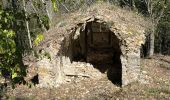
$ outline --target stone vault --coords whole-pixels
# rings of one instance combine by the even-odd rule
[[[146,20],[133,13],[118,9],[112,9],[115,8],[109,5],[105,6],[106,8],[97,5],[90,8],[85,12],[79,12],[65,16],[64,21],[60,21],[54,28],[45,33],[45,39],[39,47],[38,49],[40,54],[44,56],[36,62],[37,71],[39,82],[38,86],[43,87],[56,87],[60,84],[68,81],[70,76],[79,76],[93,78],[100,78],[103,74],[107,75],[108,79],[114,83],[122,85],[126,85],[132,82],[139,80],[140,70],[140,50],[141,44],[143,44],[145,40],[145,36],[144,32],[147,27],[143,26],[146,24]],[[123,17],[127,15],[128,17]],[[132,18],[127,18],[130,16]]]

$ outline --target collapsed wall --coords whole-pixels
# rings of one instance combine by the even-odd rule
[[[59,23],[58,23],[54,29],[52,29],[45,34],[45,39],[40,47],[39,46],[40,53],[43,57],[37,61],[37,72],[39,80],[39,85],[37,86],[44,87],[55,87],[62,83],[69,81],[70,76],[74,76],[89,77],[95,79],[101,78],[104,74],[107,75],[108,79],[114,83],[122,85],[126,85],[132,82],[139,80],[140,70],[140,47],[144,42],[145,38],[144,33],[146,27],[143,26],[144,20],[136,15],[131,14],[129,15],[134,17],[130,19],[127,19],[118,13],[113,13],[117,11],[115,11],[107,5],[108,9],[107,7],[102,9],[99,4],[98,6],[91,9],[85,13],[75,13]],[[139,25],[137,21],[143,21]],[[97,7],[101,8],[96,11]],[[121,11],[120,8],[116,10]]]

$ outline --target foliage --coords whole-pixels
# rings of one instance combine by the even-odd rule
[[[17,34],[20,34],[26,32],[26,28],[24,24],[25,22],[29,20],[25,15],[25,11],[20,8],[14,7],[13,9],[9,8],[10,9],[3,9],[1,6],[0,9],[0,76],[2,76],[9,80],[12,84],[13,86],[17,83],[26,83],[24,79],[24,78],[26,75],[26,67],[23,63],[22,60],[23,48],[21,48],[18,44]],[[37,36],[35,35],[35,41],[33,37],[33,40],[36,46],[38,45],[41,40],[42,42],[43,36],[39,34]],[[49,21],[45,18],[43,18],[43,24],[49,23],[47,22]],[[34,34],[36,33],[32,33]]]
[[[166,54],[170,55],[170,5],[169,3],[165,9],[165,12],[163,16],[159,22],[156,32],[157,32],[156,37],[155,45],[156,49],[156,53]]]
[[[51,0],[53,5],[54,11],[58,12],[56,11],[58,11],[58,7],[56,1],[57,0]],[[63,1],[62,0],[58,0],[59,3]]]
[[[34,45],[37,46],[38,46],[38,45],[43,39],[43,35],[42,34],[38,34],[35,40],[34,41]]]
[[[11,7],[6,9],[2,9],[4,8],[0,7],[0,76],[4,76],[7,80],[8,78],[13,85],[13,86],[17,83],[23,83],[26,84],[30,85],[26,82],[25,82],[24,78],[26,75],[26,69],[27,67],[23,64],[22,59],[24,52],[25,52],[23,46],[20,46],[19,42],[23,42],[24,41],[19,40],[24,38],[25,39],[24,35],[29,31],[31,31],[31,43],[33,40],[34,45],[37,46],[38,46],[41,41],[43,40],[43,35],[39,33],[43,31],[42,30],[43,25],[46,29],[49,29],[49,19],[46,15],[40,16],[37,9],[37,6],[39,10],[40,9],[42,5],[38,3],[41,3],[39,2],[33,2],[35,16],[32,16],[30,19],[30,16],[27,16],[27,14],[26,10],[22,6],[26,5],[21,3],[25,3],[28,1],[24,0],[22,1],[24,2],[17,1],[19,2],[13,1],[9,1]],[[36,24],[40,30],[36,31],[28,29],[29,27],[26,26],[25,23],[28,22],[32,21],[32,17],[34,17],[33,22],[34,20]],[[53,0],[53,3],[54,9],[58,9],[55,0]],[[24,44],[25,46],[25,42],[20,44]],[[22,34],[23,34],[22,37],[20,35]],[[18,37],[19,36],[21,38],[18,38]]]
[[[54,11],[58,11],[57,4],[56,5],[56,0],[51,0],[53,5]]]
[[[20,48],[17,38],[18,34],[19,34],[23,33],[27,31],[26,29],[27,29],[25,25],[25,21],[29,21],[29,19],[30,18],[26,17],[26,12],[21,8],[23,7],[16,5],[14,1],[14,5],[12,5],[13,7],[6,9],[2,9],[4,8],[0,7],[0,76],[2,76],[10,80],[11,83],[12,81],[13,86],[17,83],[26,83],[24,79],[24,78],[26,75],[26,65],[25,67],[22,61],[23,48]],[[46,15],[41,17],[37,14],[36,14],[35,19],[36,19],[40,20],[36,22],[38,22],[38,25],[40,21],[48,30],[49,26],[48,25],[49,21]],[[43,39],[43,35],[41,34],[33,33],[32,35],[33,37],[31,41],[33,41],[36,47]],[[40,7],[40,6],[41,5],[37,6]],[[21,5],[23,4],[18,4]],[[34,12],[36,13],[38,12]]]
[[[39,18],[42,20],[42,24],[44,25],[46,29],[49,29],[50,25],[49,27],[49,20],[48,16],[45,15]]]
[[[21,79],[24,74],[25,76],[25,71],[23,71],[23,65],[21,68],[20,64],[21,65],[19,58],[20,60],[20,56],[17,54],[16,45],[16,44],[14,40],[15,36],[15,32],[12,28],[12,23],[14,20],[13,13],[10,11],[2,10],[4,9],[0,8],[0,27],[0,39],[1,37],[0,44],[0,65],[1,71],[0,69],[0,74],[6,78],[8,78],[13,83],[18,82],[16,81],[20,82],[23,81],[18,79]]]

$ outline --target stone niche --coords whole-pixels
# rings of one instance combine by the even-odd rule
[[[106,23],[88,22],[84,30],[80,30],[79,34],[74,34],[73,38],[71,40],[71,54],[69,57],[72,63],[73,62],[84,62],[92,64],[94,68],[98,69],[101,73],[106,73],[109,80],[116,84],[122,84],[122,67],[120,58],[121,52],[119,41],[120,43],[120,41],[115,35],[109,28]]]

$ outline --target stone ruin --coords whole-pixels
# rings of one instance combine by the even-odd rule
[[[126,10],[123,10],[117,7],[109,5],[104,4],[100,5],[99,4],[89,8],[85,11],[81,11],[66,15],[63,15],[63,19],[53,28],[44,34],[45,39],[38,48],[39,52],[41,56],[34,65],[36,68],[36,73],[38,76],[38,87],[56,87],[65,82],[72,81],[71,77],[83,77],[87,78],[98,79],[102,77],[103,75],[107,76],[109,80],[116,84],[123,86],[135,81],[138,81],[140,76],[141,71],[140,64],[140,50],[141,46],[145,41],[145,35],[144,33],[147,27],[145,25],[149,25],[145,19],[134,13]]]

